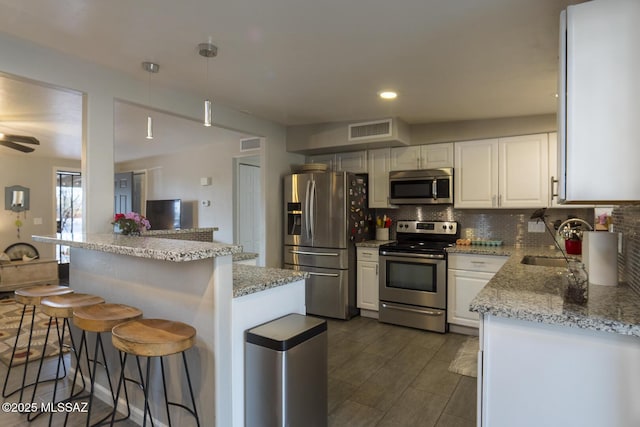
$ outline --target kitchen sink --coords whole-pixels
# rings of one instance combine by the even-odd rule
[[[521,263],[523,264],[540,266],[553,267],[566,267],[568,262],[563,258],[551,257],[537,256],[533,256],[527,255],[522,258]]]

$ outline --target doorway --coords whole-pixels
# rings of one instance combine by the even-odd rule
[[[261,198],[261,177],[260,156],[249,156],[235,159],[236,178],[235,193],[236,200],[235,219],[235,242],[243,246],[244,252],[251,252],[259,254],[257,261],[258,265],[264,265],[263,249],[264,245],[263,216]]]
[[[56,170],[55,190],[56,198],[56,233],[58,238],[63,238],[70,239],[74,233],[82,232],[82,224],[83,220],[82,203],[83,199],[82,188],[82,177],[80,171],[68,170]],[[56,245],[56,257],[58,261],[59,269],[59,278],[63,281],[68,280],[69,274],[70,247],[65,245]]]

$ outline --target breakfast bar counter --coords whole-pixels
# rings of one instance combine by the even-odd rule
[[[305,275],[292,271],[251,267],[252,275],[262,280],[247,281],[246,266],[233,264],[233,256],[242,252],[242,246],[210,242],[165,239],[160,237],[128,236],[113,234],[89,234],[63,239],[52,236],[32,236],[35,241],[70,246],[70,287],[77,291],[101,296],[108,302],[130,305],[142,309],[144,318],[162,318],[187,323],[197,330],[195,347],[186,353],[191,373],[201,425],[230,426],[244,426],[243,334],[245,330],[290,313],[305,314]],[[181,395],[182,374],[178,363],[170,365],[168,384],[172,384],[168,394]],[[141,423],[143,395],[131,392],[132,420]],[[160,423],[166,423],[163,399],[156,395],[153,399],[152,411]],[[172,415],[172,421],[176,426],[191,422],[189,413],[177,410]],[[96,396],[107,402],[106,378],[99,378]],[[119,366],[117,352],[110,351],[106,359],[114,366]]]

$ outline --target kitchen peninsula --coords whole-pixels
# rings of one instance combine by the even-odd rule
[[[522,264],[524,255],[559,256],[559,251],[501,248],[495,250],[495,255],[510,255],[509,259],[471,303],[471,310],[481,314],[478,366],[478,425],[496,427],[519,425],[523,427],[579,425],[584,427],[609,425],[623,427],[640,425],[640,411],[637,404],[640,387],[640,297],[629,287],[623,284],[608,286],[590,285],[588,300],[585,305],[572,303],[565,298],[563,277],[566,268]],[[466,252],[474,249],[455,248],[452,252]]]
[[[33,236],[33,241],[71,246],[70,285],[76,292],[85,292],[99,295],[109,302],[131,305],[142,309],[145,318],[164,318],[186,322],[197,329],[196,346],[187,353],[201,424],[221,426],[243,425],[244,366],[243,334],[246,329],[290,313],[305,313],[304,288],[306,273],[246,266],[234,267],[232,256],[242,251],[242,246],[208,242],[163,239],[159,237],[133,237],[114,234],[96,234],[92,235],[75,235],[69,239],[61,239],[54,236]],[[179,396],[185,392],[180,365],[177,359],[170,361],[169,395]],[[162,395],[154,395],[159,387],[152,387],[153,413],[165,422]],[[141,421],[142,395],[131,393],[133,421]],[[177,425],[189,422],[190,417],[185,411],[175,410],[172,414],[172,421]],[[118,366],[117,352],[109,352],[108,357],[111,366]],[[103,386],[96,391],[98,397],[106,400],[107,389]],[[106,384],[106,379],[98,377],[99,385]]]

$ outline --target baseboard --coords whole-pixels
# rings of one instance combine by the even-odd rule
[[[369,318],[378,319],[379,315],[378,311],[368,310],[364,309],[360,309],[360,316]]]
[[[479,335],[479,329],[477,328],[470,327],[458,325],[449,324],[449,332],[457,333],[466,335],[477,336]]]

